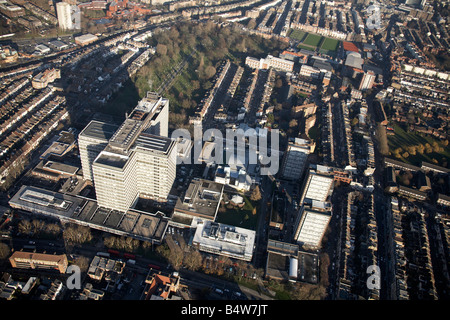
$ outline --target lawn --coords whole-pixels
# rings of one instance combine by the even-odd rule
[[[338,47],[339,43],[339,40],[330,38],[325,38],[322,44],[321,49],[331,51],[336,51]]]
[[[413,132],[407,132],[400,124],[393,124],[395,135],[388,135],[388,143],[390,151],[394,157],[394,150],[402,147],[401,155],[403,155],[406,150],[407,152],[409,147],[429,144],[431,147],[436,141],[443,150],[439,152],[434,151],[427,153],[425,150],[422,154],[418,152],[414,155],[409,154],[406,158],[402,156],[398,159],[405,162],[418,166],[420,166],[422,161],[433,163],[433,159],[437,160],[437,164],[446,167],[450,158],[450,147],[444,145],[441,141],[430,136],[422,136],[421,134]]]
[[[297,48],[299,49],[303,49],[313,51],[317,48],[316,47],[304,45],[305,44],[299,44]]]
[[[259,202],[255,203],[250,200],[245,196],[243,196],[245,204],[242,208],[238,208],[237,206],[225,205],[222,204],[221,206],[226,209],[225,211],[219,210],[217,217],[217,222],[234,226],[248,229],[252,230],[256,230],[259,210],[258,209]],[[256,214],[253,214],[253,210],[256,206]]]
[[[297,40],[301,42],[307,34],[306,32],[299,30],[293,29],[289,35],[289,37],[295,40]]]
[[[318,47],[322,39],[322,36],[313,34],[308,34],[303,43],[304,44],[309,46]]]

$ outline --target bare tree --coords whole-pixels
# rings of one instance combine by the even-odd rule
[[[10,249],[8,245],[4,243],[1,243],[0,241],[0,259],[4,259],[8,257],[10,253]]]
[[[202,265],[202,257],[199,251],[195,249],[192,249],[184,255],[184,263],[189,270],[195,271],[199,269]]]
[[[32,223],[28,220],[22,220],[19,222],[18,229],[19,227],[19,232],[23,233],[28,235],[32,233],[34,229]]]
[[[250,200],[254,201],[258,201],[262,198],[259,186],[257,185],[253,190],[251,196],[250,195]]]

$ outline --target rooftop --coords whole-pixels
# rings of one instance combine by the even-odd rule
[[[114,233],[120,235],[130,236],[142,240],[148,241],[150,240],[161,241],[167,229],[168,221],[162,212],[152,213],[131,209],[125,213],[98,207],[96,201],[83,199],[81,197],[68,195],[30,186],[22,186],[9,202],[12,207],[27,211],[51,216],[66,221],[87,225],[92,228]]]
[[[325,201],[327,199],[330,190],[333,184],[333,178],[331,177],[318,174],[310,172],[309,177],[304,193],[304,199],[308,199],[321,201]]]
[[[80,136],[93,138],[107,142],[113,135],[116,131],[118,129],[118,125],[106,123],[99,121],[93,120],[81,131]]]
[[[175,208],[175,212],[191,215],[200,216],[210,219],[214,219],[221,201],[224,185],[216,182],[201,179],[199,180],[193,180],[186,191],[184,197],[178,199]]]
[[[174,140],[164,137],[147,133],[141,133],[136,140],[135,145],[137,147],[138,147],[155,151],[163,153],[167,153],[173,146],[174,144]]]
[[[123,148],[124,149],[128,149],[134,141],[136,137],[142,130],[142,123],[140,120],[132,119],[128,118],[121,124],[119,128],[110,139],[110,146],[115,147]]]
[[[121,169],[124,167],[130,157],[123,155],[120,154],[107,151],[102,151],[95,160],[94,164],[106,165],[105,166],[118,168]]]
[[[199,218],[193,220],[191,227],[196,228],[196,230],[192,241],[194,245],[198,245],[200,250],[214,253],[248,261],[252,258],[256,232],[252,230],[217,223]]]

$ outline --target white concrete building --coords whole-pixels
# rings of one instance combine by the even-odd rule
[[[71,6],[69,3],[63,2],[57,2],[56,5],[57,16],[58,20],[59,28],[65,30],[71,30],[73,29],[73,25],[71,13]]]
[[[93,181],[92,166],[95,159],[107,145],[109,140],[118,128],[117,125],[110,124],[103,122],[93,120],[79,133],[78,141],[81,163],[83,171],[83,179]]]
[[[194,218],[190,227],[196,229],[192,242],[192,245],[202,251],[225,256],[236,259],[247,261],[251,261],[253,255],[255,244],[255,238],[256,232],[252,230],[237,227],[229,225],[222,224],[199,218]]]
[[[148,93],[146,97],[142,99],[131,113],[119,127],[96,121],[92,121],[80,134],[79,145],[84,177],[89,180],[93,180],[99,206],[124,212],[130,208],[139,196],[160,201],[166,201],[176,176],[176,163],[178,151],[176,141],[168,138],[168,115],[169,101],[153,93]]]

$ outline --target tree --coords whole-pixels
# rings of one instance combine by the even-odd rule
[[[92,240],[92,235],[89,227],[81,226],[76,226],[70,225],[64,229],[63,236],[66,240],[71,242],[74,243],[80,244],[88,242]]]
[[[210,66],[206,67],[205,71],[205,75],[206,79],[209,79],[215,75],[216,71],[216,70],[213,66]]]
[[[60,234],[61,232],[61,228],[58,224],[54,223],[51,223],[46,225],[46,232],[51,235],[54,236],[56,236]]]
[[[10,248],[7,244],[0,242],[0,259],[5,259],[9,256],[10,252]]]
[[[33,232],[34,229],[32,223],[28,220],[21,220],[18,226],[19,232],[24,234],[29,235]]]
[[[75,264],[79,267],[81,272],[86,272],[89,266],[89,259],[86,257],[82,256],[78,256],[76,259]]]
[[[248,22],[247,27],[249,29],[254,29],[256,26],[256,20],[253,18]]]
[[[283,82],[281,78],[278,78],[275,83],[275,88],[279,88],[278,89],[282,87],[283,83]]]
[[[40,234],[45,228],[45,222],[41,220],[35,219],[32,222],[32,223],[34,230],[34,234]]]
[[[425,152],[425,148],[423,144],[419,144],[418,146],[417,144],[417,152],[421,154],[423,154]]]
[[[202,257],[199,251],[195,249],[192,249],[184,255],[184,263],[189,270],[195,271],[199,269],[202,265]]]
[[[161,56],[165,56],[167,53],[167,46],[163,44],[159,43],[156,47],[156,53]]]
[[[250,197],[250,200],[255,201],[260,201],[262,197],[261,194],[259,186],[257,185],[253,190]]]
[[[115,246],[116,241],[116,237],[114,236],[109,236],[105,238],[103,242],[106,247],[110,248],[114,248]]]

